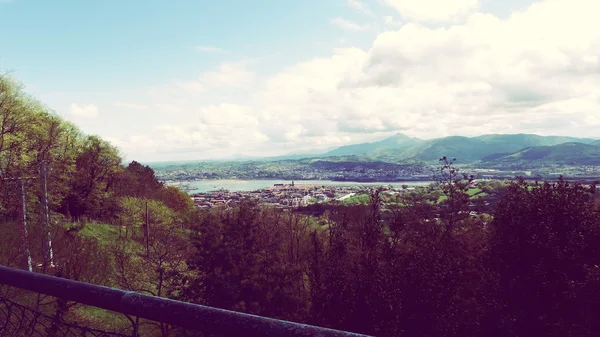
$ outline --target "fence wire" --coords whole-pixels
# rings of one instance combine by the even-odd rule
[[[17,302],[15,298],[8,299],[0,295],[0,337],[43,336],[59,337],[66,336],[112,336],[137,337],[142,331],[144,336],[180,337],[189,336],[211,337],[216,336],[275,337],[285,336],[290,337],[370,337],[364,335],[253,315],[147,295],[129,291],[91,284],[23,270],[0,266],[0,284],[27,291],[31,294],[46,295],[56,298],[56,311],[53,316]],[[68,310],[67,302],[101,309],[125,316],[129,322],[124,321],[118,331],[106,331],[70,322],[62,318]],[[100,325],[102,329],[113,325]]]
[[[66,322],[57,316],[53,317],[8,299],[0,297],[0,337],[78,337],[83,336],[88,337],[131,337],[136,335],[135,328],[133,334],[127,334],[105,331],[84,326],[73,323]]]

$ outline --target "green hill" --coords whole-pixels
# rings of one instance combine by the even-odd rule
[[[525,148],[539,146],[552,146],[571,142],[589,144],[595,141],[593,139],[555,136],[542,136],[530,134],[492,134],[476,137],[473,139],[478,139],[491,146],[494,146],[502,149],[507,152],[515,152]]]
[[[473,138],[454,136],[431,140],[426,148],[421,152],[415,155],[416,159],[424,161],[436,161],[443,156],[447,156],[451,158],[457,158],[457,162],[470,162],[478,160],[482,157],[491,154],[489,149],[484,142]]]
[[[570,165],[600,165],[600,147],[594,145],[572,142],[551,146],[544,146],[530,147],[513,153],[489,160],[485,163],[494,164],[521,164],[534,163],[539,164],[543,163],[547,164]]]
[[[341,147],[323,154],[319,158],[359,156],[364,160],[371,160],[393,162],[400,162],[419,161],[430,162],[437,161],[440,157],[445,156],[457,159],[459,163],[467,163],[482,160],[494,160],[527,148],[545,146],[553,146],[566,143],[599,144],[600,142],[592,139],[555,136],[542,136],[530,134],[494,134],[472,137],[453,136],[427,140],[412,138],[402,134],[397,134],[393,136],[377,142],[355,144]]]
[[[419,146],[427,142],[417,138],[412,138],[402,134],[397,134],[393,136],[376,142],[356,144],[343,146],[331,151],[325,153],[320,157],[326,157],[349,156],[363,154],[369,154],[373,155],[382,154],[390,150],[403,152]]]

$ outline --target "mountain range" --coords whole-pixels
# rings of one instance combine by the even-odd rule
[[[600,165],[600,145],[596,142],[588,144],[573,142],[569,142],[552,146],[545,146],[529,147],[514,153],[499,155],[492,158],[489,157],[481,159],[483,163],[494,166],[502,165],[527,164],[543,164],[568,165]]]
[[[374,142],[346,145],[321,154],[280,156],[269,159],[331,158],[346,159],[350,158],[363,161],[404,162],[433,162],[444,156],[457,159],[457,163],[489,162],[494,163],[511,163],[535,161],[549,161],[555,163],[582,165],[600,163],[600,140],[588,138],[581,138],[557,136],[542,136],[531,134],[492,134],[473,137],[453,136],[426,140],[408,136],[403,134],[396,135]]]

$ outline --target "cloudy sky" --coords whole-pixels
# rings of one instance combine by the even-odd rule
[[[114,0],[92,1],[70,0],[0,0],[0,15],[4,29],[0,30],[0,70],[9,70],[25,84],[28,91],[87,133],[98,134],[119,147],[126,158],[144,161],[188,160],[237,156],[268,156],[328,148],[353,143],[376,140],[398,132],[423,138],[457,135],[471,136],[489,133],[524,133],[600,137],[600,1],[596,0],[242,0]]]

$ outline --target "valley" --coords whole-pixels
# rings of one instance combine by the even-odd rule
[[[554,179],[561,175],[573,179],[595,180],[600,176],[600,140],[593,139],[525,134],[494,134],[468,138],[456,136],[425,140],[397,134],[377,142],[346,145],[319,155],[314,154],[305,158],[285,159],[278,157],[231,161],[204,161],[181,163],[160,163],[150,164],[160,179],[169,183],[216,179],[258,180],[264,179],[295,180],[323,180],[361,182],[382,182],[425,181],[434,179],[440,157],[456,158],[456,165],[466,173],[473,174],[476,178],[509,179],[519,176],[531,179]]]

